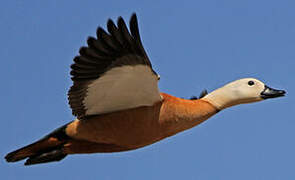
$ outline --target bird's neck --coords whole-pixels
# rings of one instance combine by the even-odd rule
[[[209,102],[201,99],[197,100],[189,100],[178,98],[165,94],[163,104],[161,110],[160,120],[164,128],[165,136],[170,136],[187,129],[189,129],[203,122],[215,114],[219,111],[216,107]]]
[[[203,97],[204,98],[200,99],[208,102],[218,109],[221,110],[231,106],[232,106],[242,103],[239,101],[235,101],[235,98],[230,95],[230,94],[226,92],[227,90],[227,89],[223,87],[218,89],[217,89]]]

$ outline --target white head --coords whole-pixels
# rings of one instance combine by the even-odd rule
[[[256,79],[252,78],[243,78],[245,79],[240,79],[227,84],[224,86],[208,94],[201,99],[203,99],[208,101],[220,110],[234,105],[249,103],[260,101],[265,100],[263,99],[273,98],[277,97],[284,96],[285,92],[285,91],[281,90],[277,90],[270,88],[267,86],[262,82]]]

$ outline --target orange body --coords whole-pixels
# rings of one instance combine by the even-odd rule
[[[53,161],[57,161],[63,158],[68,154],[87,153],[110,152],[117,152],[135,149],[149,145],[167,137],[171,136],[177,133],[193,127],[199,124],[218,112],[216,108],[208,102],[201,99],[197,100],[189,100],[178,98],[161,92],[162,101],[152,106],[141,107],[132,109],[94,116],[85,120],[76,120],[53,132],[42,139],[32,144],[10,153],[6,157],[7,161],[12,162],[20,160],[29,157],[25,165]]]
[[[94,143],[98,143],[97,147],[89,146],[94,149],[89,149],[86,153],[93,152],[113,152],[129,150],[139,148],[153,143],[187,129],[197,125],[216,113],[217,109],[207,102],[202,100],[187,100],[179,98],[163,93],[160,93],[164,100],[150,107],[143,107],[111,113],[102,115],[98,115],[84,121],[76,120],[69,124],[66,129],[66,134],[76,140],[83,140]],[[71,150],[71,145],[68,143],[67,153],[84,153],[85,149],[83,147],[80,151],[78,146]],[[105,149],[104,145],[109,146]]]

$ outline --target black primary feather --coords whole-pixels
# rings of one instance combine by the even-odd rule
[[[207,90],[205,89],[200,93],[199,97],[195,96],[193,96],[189,99],[192,100],[197,100],[202,98],[208,94]]]

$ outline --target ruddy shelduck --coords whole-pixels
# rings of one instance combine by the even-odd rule
[[[141,42],[136,14],[133,14],[130,20],[130,28],[128,29],[122,17],[119,17],[116,25],[112,20],[108,20],[107,25],[108,32],[99,27],[97,31],[97,38],[89,37],[87,41],[88,46],[80,49],[79,56],[75,57],[71,72],[73,84],[68,93],[69,103],[73,113],[77,118],[73,121],[55,130],[40,140],[6,155],[7,162],[14,162],[28,158],[24,165],[28,165],[58,161],[70,154],[107,152],[117,152],[137,149],[149,145],[180,132],[191,128],[201,123],[225,108],[240,104],[256,102],[271,98],[284,96],[285,91],[272,89],[259,80],[252,78],[247,78],[234,81],[208,94],[205,90],[199,98],[189,99],[178,98],[168,94],[160,92],[158,88],[159,75],[154,70]]]

